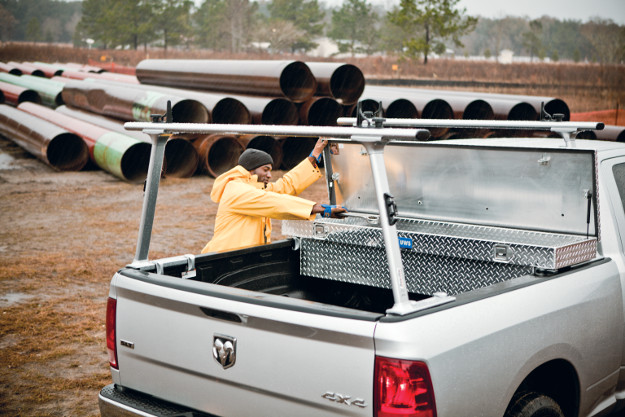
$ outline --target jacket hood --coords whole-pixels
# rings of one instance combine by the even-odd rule
[[[212,200],[217,203],[220,201],[226,187],[230,181],[237,180],[249,183],[260,188],[264,184],[257,182],[257,175],[253,175],[239,164],[230,170],[222,174],[216,178],[210,195]]]

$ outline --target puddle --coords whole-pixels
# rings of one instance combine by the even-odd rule
[[[8,307],[19,303],[22,301],[27,300],[35,296],[23,293],[8,293],[0,296],[0,308]]]
[[[14,169],[18,168],[12,164],[15,160],[15,158],[14,158],[9,155],[4,153],[0,153],[0,170]]]

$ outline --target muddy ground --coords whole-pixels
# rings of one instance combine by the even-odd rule
[[[134,257],[143,196],[142,185],[126,183],[102,171],[58,172],[36,159],[0,135],[0,415],[23,416],[99,416],[97,401],[99,389],[111,382],[105,340],[105,313],[109,282],[116,270],[132,261]],[[185,179],[164,179],[159,193],[150,259],[187,253],[198,253],[211,237],[216,206],[207,196],[214,179],[203,175]],[[327,195],[321,179],[301,196],[320,201]],[[280,238],[280,223],[275,222],[274,239]]]

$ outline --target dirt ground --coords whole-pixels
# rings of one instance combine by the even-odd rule
[[[109,282],[116,270],[132,261],[134,257],[143,196],[142,185],[126,183],[102,171],[58,172],[36,159],[0,135],[0,415],[23,416],[99,416],[97,397],[100,389],[111,382],[105,339],[105,313]],[[159,194],[149,258],[199,252],[212,235],[213,219],[217,207],[207,196],[214,180],[206,175],[186,179],[163,179]],[[327,197],[324,184],[321,180],[304,192],[303,197],[320,201]],[[280,223],[275,222],[274,239],[280,238]]]

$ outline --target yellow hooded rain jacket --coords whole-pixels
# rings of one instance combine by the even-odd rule
[[[307,158],[275,182],[267,184],[266,189],[264,183],[258,182],[257,177],[239,165],[216,178],[211,193],[211,199],[219,205],[216,217],[213,237],[201,252],[220,252],[269,243],[271,239],[271,218],[278,219],[313,220],[315,216],[311,212],[314,202],[296,196],[322,176],[320,172]]]

